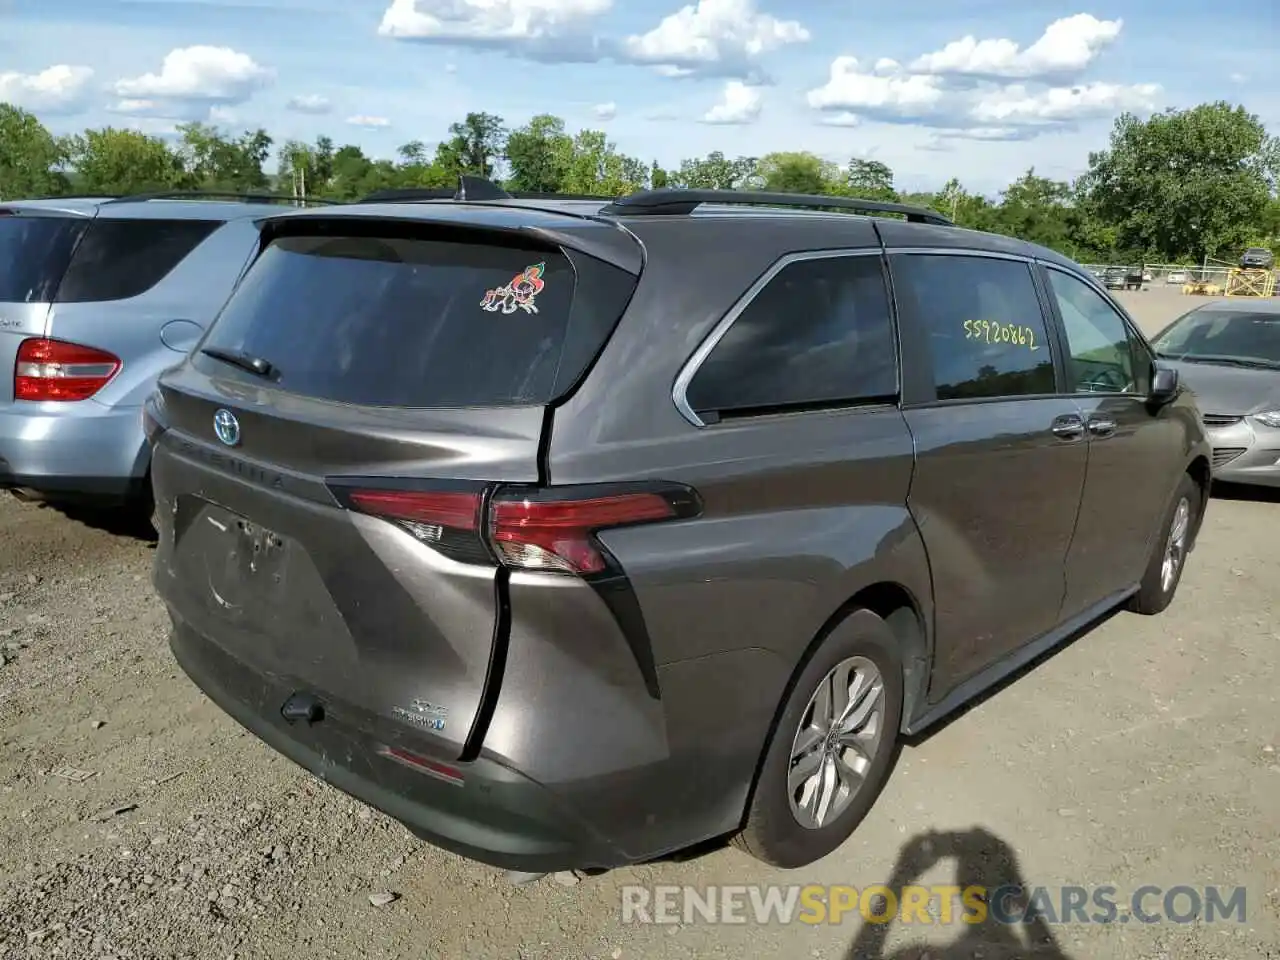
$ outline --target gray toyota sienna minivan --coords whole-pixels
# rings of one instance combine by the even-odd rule
[[[649,191],[611,201],[527,199],[469,180],[456,199],[365,203],[273,217],[263,225],[261,254],[189,358],[164,374],[145,411],[161,525],[154,580],[172,618],[171,646],[182,667],[217,704],[276,750],[441,847],[514,871],[602,868],[648,860],[726,835],[767,863],[796,868],[833,852],[866,814],[888,775],[898,744],[1116,606],[1152,615],[1170,604],[1205,511],[1210,452],[1195,404],[1089,272],[1043,247],[958,228],[931,210],[857,200],[677,190]]]

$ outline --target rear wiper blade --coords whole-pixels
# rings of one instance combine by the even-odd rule
[[[201,349],[201,353],[261,377],[274,378],[278,372],[277,368],[269,361],[241,351],[226,350],[214,347],[206,347]]]

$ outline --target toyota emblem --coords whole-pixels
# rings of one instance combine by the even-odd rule
[[[219,409],[214,415],[213,421],[215,434],[222,443],[228,446],[236,446],[240,440],[240,425],[235,415],[227,409]]]

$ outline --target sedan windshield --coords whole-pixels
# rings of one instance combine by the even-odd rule
[[[1177,361],[1227,364],[1280,369],[1280,313],[1199,309],[1191,312],[1176,321],[1153,340],[1153,345],[1161,358]]]

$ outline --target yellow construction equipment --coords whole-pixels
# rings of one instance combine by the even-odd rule
[[[1271,297],[1275,295],[1276,276],[1273,271],[1265,269],[1235,268],[1229,271],[1225,292],[1226,297]]]

